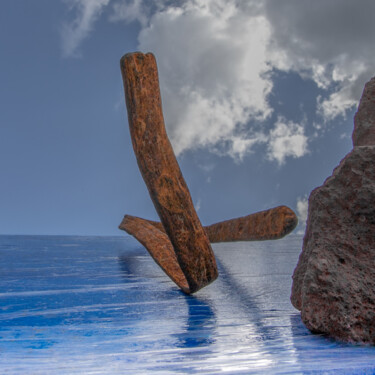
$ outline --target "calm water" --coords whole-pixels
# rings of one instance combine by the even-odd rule
[[[205,374],[375,374],[375,348],[339,344],[322,336],[312,335],[302,324],[298,313],[289,302],[291,276],[300,252],[302,236],[292,235],[279,241],[231,243],[214,245],[221,277],[214,283],[191,297],[181,293],[156,265],[143,247],[130,237],[0,236],[0,374],[176,374],[182,373]]]

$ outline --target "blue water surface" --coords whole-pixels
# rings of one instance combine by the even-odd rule
[[[130,237],[4,236],[0,236],[0,374],[11,374],[292,374],[375,374],[375,347],[341,344],[322,336],[311,334],[302,324],[299,313],[290,303],[291,276],[301,248],[302,235],[291,235],[279,241],[245,242],[213,245],[221,275],[217,281],[192,296],[186,296],[165,276],[143,247]]]

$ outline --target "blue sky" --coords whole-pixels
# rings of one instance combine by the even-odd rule
[[[5,0],[0,2],[0,174],[0,234],[53,234],[122,235],[117,227],[125,213],[152,219],[157,217],[137,167],[129,135],[119,61],[123,54],[134,51],[153,52],[158,62],[165,120],[168,132],[202,223],[207,224],[284,204],[295,210],[301,218],[301,232],[306,212],[306,199],[313,188],[321,185],[346,153],[350,151],[354,114],[364,85],[375,73],[375,28],[372,18],[375,13],[375,3],[371,0],[270,0],[256,1],[188,0],[155,2],[142,0]]]

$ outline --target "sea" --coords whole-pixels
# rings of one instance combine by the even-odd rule
[[[375,347],[339,343],[327,337],[310,333],[302,323],[299,312],[290,303],[292,276],[302,246],[302,235],[292,234],[280,240],[270,241],[213,244],[220,275],[215,282],[191,296],[184,295],[155,263],[143,246],[130,236],[114,237],[40,236],[0,236],[0,374],[255,374],[375,374]]]

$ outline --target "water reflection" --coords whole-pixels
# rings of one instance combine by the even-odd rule
[[[248,244],[227,244],[215,247],[220,276],[216,282],[192,296],[184,295],[158,268],[143,248],[120,258],[120,265],[125,283],[138,280],[133,287],[137,292],[135,296],[139,314],[136,323],[142,329],[132,332],[132,340],[140,340],[150,328],[154,343],[153,350],[157,349],[159,363],[164,363],[160,369],[166,370],[183,369],[190,373],[214,373],[221,372],[254,374],[283,373],[305,373],[305,371],[334,371],[351,366],[349,359],[355,355],[358,361],[356,368],[369,368],[369,359],[374,358],[375,350],[361,348],[355,352],[351,346],[343,346],[321,336],[313,335],[307,330],[301,321],[300,315],[290,304],[291,275],[298,256],[298,245],[290,241],[278,241],[277,243]],[[144,354],[150,342],[138,344],[138,350],[143,351],[142,362],[147,363]],[[134,296],[129,290],[126,295],[133,301]],[[155,367],[150,356],[150,369]],[[341,358],[345,353],[349,360]],[[155,347],[157,341],[159,346]]]
[[[289,299],[292,273],[298,257],[301,238],[290,238],[272,243],[228,244],[215,248],[221,275],[217,281],[192,296],[185,295],[168,279],[153,261],[145,249],[130,238],[51,238],[32,239],[27,245],[0,252],[5,267],[0,282],[2,286],[0,324],[2,331],[0,342],[0,373],[14,373],[15,363],[20,373],[55,373],[58,366],[65,373],[104,373],[119,374],[178,373],[287,374],[291,373],[374,374],[375,348],[339,344],[324,337],[313,335],[304,327],[299,314],[291,305]]]
[[[197,297],[184,295],[188,308],[188,312],[186,324],[186,330],[175,335],[178,339],[177,347],[185,348],[189,348],[209,345],[214,343],[215,341],[214,337],[216,321],[216,317],[212,308],[208,302]]]

